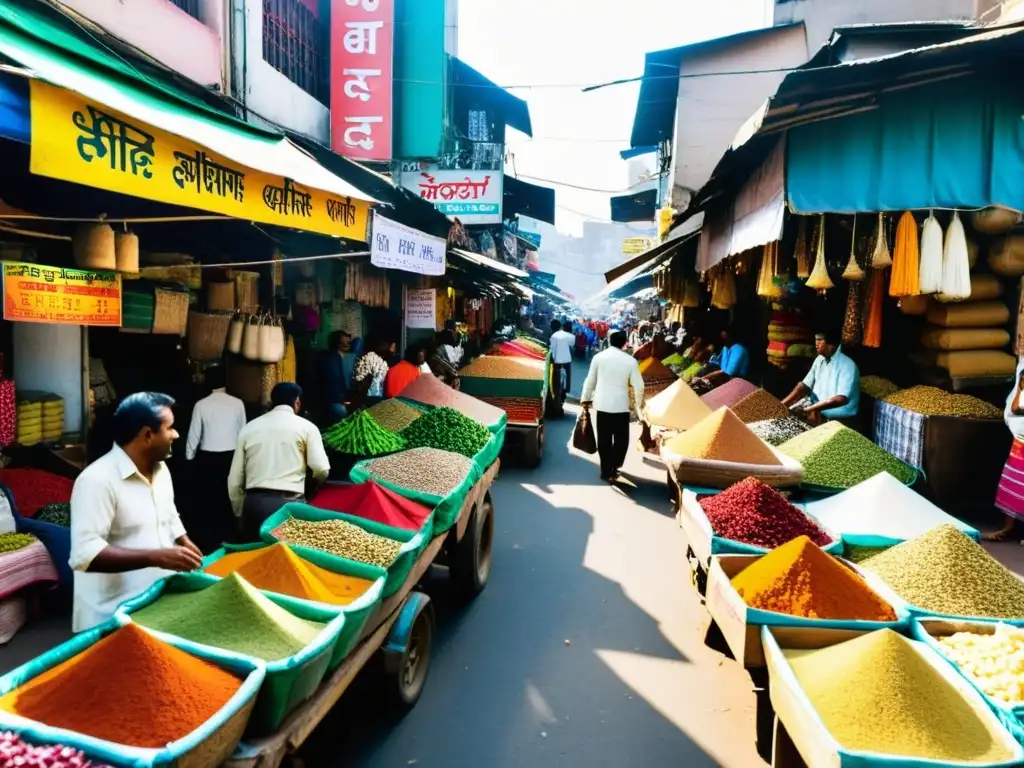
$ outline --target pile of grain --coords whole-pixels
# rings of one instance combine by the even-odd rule
[[[991,633],[963,631],[935,639],[941,652],[959,666],[962,672],[978,686],[985,694],[999,702],[1013,707],[1024,705],[1024,629],[1000,623],[994,626]]]
[[[804,422],[792,415],[780,418],[754,422],[748,425],[752,432],[767,443],[773,446],[778,446],[795,437],[808,431],[810,427]]]
[[[673,385],[646,401],[643,412],[646,420],[649,424],[675,430],[687,430],[712,413],[707,406],[685,382],[677,380]]]
[[[860,377],[860,388],[861,392],[875,399],[883,399],[896,392],[899,391],[899,387],[891,381],[883,377],[872,375]]]
[[[678,377],[670,368],[661,362],[652,357],[642,360],[639,364],[639,369],[645,384],[651,384],[667,382],[674,382]]]
[[[460,376],[468,377],[510,379],[544,380],[546,374],[547,366],[545,361],[527,358],[500,356],[483,356],[474,360],[458,372]]]
[[[838,422],[828,422],[790,440],[778,447],[781,451],[800,462],[804,468],[803,483],[834,488],[849,488],[884,471],[889,473],[904,483],[913,482],[917,472],[865,437]]]
[[[950,416],[980,419],[1000,419],[1003,415],[1002,409],[970,395],[954,394],[931,386],[916,386],[887,395],[883,401],[895,405],[910,411],[930,416]]]
[[[767,445],[753,434],[727,407],[721,407],[688,430],[672,438],[665,446],[668,450],[685,458],[768,466],[781,466],[781,462]]]
[[[730,407],[757,390],[757,386],[743,379],[734,378],[700,397],[712,411],[724,406]]]
[[[417,491],[435,496],[444,497],[465,482],[473,466],[472,460],[459,454],[433,448],[426,447],[408,450],[401,453],[372,460],[367,463],[366,469],[372,478],[398,487]]]
[[[790,416],[790,410],[779,400],[764,389],[759,389],[742,398],[734,404],[729,407],[741,421],[748,424],[765,420],[786,418]]]
[[[366,410],[378,425],[394,433],[398,433],[423,416],[424,412],[395,398],[391,398],[380,402]]]

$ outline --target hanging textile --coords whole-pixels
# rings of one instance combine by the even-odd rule
[[[943,268],[941,292],[938,298],[942,301],[963,301],[971,296],[970,264],[965,231],[958,212],[954,211],[950,224],[946,232],[943,253]]]
[[[919,281],[920,294],[932,294],[941,290],[942,278],[942,267],[943,235],[940,224],[931,211],[922,228],[921,243],[921,255]]]
[[[778,272],[779,241],[774,241],[764,246],[762,260],[758,278],[757,293],[761,298],[778,299],[783,295],[782,287],[776,284],[775,279]]]
[[[730,309],[736,304],[735,276],[731,264],[725,263],[720,266],[718,274],[713,278],[711,303],[713,307],[720,309]]]
[[[920,294],[919,266],[920,252],[916,220],[911,212],[905,211],[899,221],[895,238],[892,275],[888,294],[895,297],[915,296]]]
[[[886,272],[878,269],[872,269],[870,275],[868,287],[868,293],[863,336],[863,346],[873,348],[880,348],[882,343],[882,328]]]

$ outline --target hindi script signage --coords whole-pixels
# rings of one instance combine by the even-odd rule
[[[439,276],[445,273],[447,244],[445,239],[430,236],[424,233],[390,220],[374,212],[372,230],[370,241],[371,251],[371,263],[376,267],[395,269],[425,275]]]
[[[502,223],[503,177],[501,171],[458,170],[445,170],[429,169],[418,172],[402,172],[402,185],[433,204],[440,211],[448,216],[457,217],[467,225]]]
[[[405,323],[407,328],[428,329],[434,329],[436,320],[436,289],[420,289],[408,288],[406,292],[406,318]]]
[[[147,125],[101,105],[87,102],[81,95],[31,79],[31,173],[142,198],[239,218],[365,242],[370,205],[365,202],[302,186],[285,177],[274,176],[227,160],[175,135]]]
[[[3,262],[3,319],[10,321],[23,321],[64,324],[119,327],[121,323],[121,276],[113,272],[100,272],[44,266],[18,262]]]

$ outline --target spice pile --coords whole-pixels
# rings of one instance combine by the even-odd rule
[[[652,357],[642,360],[639,364],[639,369],[645,384],[645,390],[648,385],[655,386],[675,382],[678,377],[669,367]]]
[[[547,367],[545,361],[519,357],[483,356],[474,360],[458,372],[461,377],[544,380]]]
[[[489,354],[501,356],[520,357],[524,357],[543,360],[545,356],[544,352],[532,349],[524,345],[514,342],[504,342],[492,348]]]
[[[889,549],[893,545],[879,546],[865,546],[848,544],[844,544],[844,558],[855,564],[860,564],[873,557]]]
[[[433,448],[458,453],[470,458],[476,455],[487,444],[491,434],[481,425],[451,408],[441,407],[433,410],[416,421],[402,432],[401,436],[410,448]]]
[[[66,528],[70,527],[70,503],[49,503],[40,508],[35,517],[35,520]]]
[[[241,686],[241,680],[219,667],[160,641],[135,624],[129,624],[112,633],[81,653],[65,661],[0,698],[0,709],[46,724],[119,744],[143,748],[161,748],[190,734],[212,718],[235,694]]]
[[[0,534],[0,554],[5,554],[17,551],[22,549],[37,541],[36,537],[30,534],[9,532]]]
[[[649,424],[675,430],[687,430],[711,414],[710,409],[690,387],[683,380],[677,380],[671,386],[647,400],[643,410],[643,415]]]
[[[337,605],[347,605],[362,595],[373,585],[372,581],[333,572],[301,559],[286,544],[278,543],[265,548],[230,553],[205,568],[206,573],[224,578],[236,573],[257,589],[283,594],[302,599]]]
[[[27,468],[13,468],[0,471],[0,482],[8,488],[19,513],[27,517],[33,517],[40,508],[46,504],[54,502],[70,502],[73,480],[46,471]]]
[[[984,693],[997,701],[1013,706],[1024,705],[1024,629],[1000,623],[995,625],[991,633],[959,632],[947,636],[934,638],[943,654],[956,663],[964,674],[976,684]]]
[[[110,768],[92,762],[79,750],[62,745],[44,745],[38,746],[27,743],[17,734],[9,731],[0,733],[0,768]]]
[[[503,411],[476,398],[461,393],[439,381],[435,376],[421,376],[416,379],[400,393],[401,397],[415,402],[433,406],[448,406],[486,426],[497,425],[505,416]]]
[[[764,442],[759,439],[726,407],[722,407],[702,420],[687,431],[672,438],[664,447],[684,458],[730,462],[766,466],[780,466],[781,462]]]
[[[773,446],[777,446],[811,429],[806,423],[793,416],[785,416],[787,417],[754,422],[747,425],[758,438]]]
[[[326,625],[300,618],[274,603],[235,572],[204,589],[188,592],[165,592],[156,601],[132,614],[132,620],[142,626],[199,643],[272,662],[293,656],[315,640]]]
[[[734,577],[731,584],[748,605],[754,608],[814,619],[880,621],[895,621],[897,617],[894,610],[867,585],[861,577],[823,551],[806,536],[800,536],[773,550],[757,560]]]
[[[916,386],[887,395],[883,401],[916,413],[930,416],[949,416],[979,419],[1001,419],[1003,415],[1002,409],[970,395],[949,393],[935,387],[925,386]]]
[[[835,488],[848,488],[881,472],[888,472],[901,482],[910,484],[916,477],[916,471],[865,437],[838,422],[828,422],[790,440],[778,447],[781,451],[800,462],[804,468],[804,484]]]
[[[360,411],[343,420],[323,433],[324,446],[334,451],[357,456],[373,456],[400,451],[407,446],[404,438],[380,426],[374,418],[366,411]]]
[[[713,412],[723,406],[730,407],[757,390],[757,386],[743,379],[734,378],[700,397]]]
[[[396,455],[371,460],[366,466],[366,470],[372,478],[396,486],[436,496],[445,497],[462,484],[467,478],[473,467],[473,461],[462,455],[432,448],[415,448]]]
[[[958,690],[903,637],[889,629],[882,629],[829,647],[812,650],[788,650],[784,652],[804,693],[834,739],[846,750],[967,763],[988,764],[1009,760],[1013,755],[1002,741],[992,718],[986,719],[966,701]]]
[[[429,508],[406,498],[368,479],[368,482],[349,485],[329,485],[322,487],[314,499],[315,506],[320,509],[348,514],[403,530],[417,531],[422,528],[431,512]]]
[[[883,399],[896,392],[899,391],[899,387],[888,379],[878,376],[870,375],[860,377],[860,388],[861,392],[875,399]]]
[[[951,525],[942,525],[917,538],[894,546],[863,562],[862,566],[880,576],[894,592],[912,606],[939,614],[1009,619],[1024,619],[1024,583],[987,553],[981,545]]]
[[[480,397],[482,401],[501,409],[507,414],[510,422],[532,424],[539,422],[542,412],[542,400],[538,398]]]
[[[423,411],[394,398],[380,401],[366,411],[380,427],[397,434],[424,415]]]
[[[295,518],[290,518],[270,533],[275,540],[321,550],[340,557],[388,569],[398,556],[403,543],[370,533],[351,523],[342,520],[308,521]]]
[[[806,536],[821,547],[833,543],[832,538],[802,511],[791,504],[778,492],[755,478],[747,478],[719,494],[703,498],[699,502],[715,534],[720,537],[766,549],[773,549],[801,536]]]
[[[782,419],[790,416],[790,411],[782,402],[768,392],[762,389],[758,389],[736,402],[730,408],[740,420],[748,424],[773,419]]]

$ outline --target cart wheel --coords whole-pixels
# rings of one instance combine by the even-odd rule
[[[490,492],[487,492],[482,502],[475,508],[466,534],[458,545],[451,560],[450,573],[453,588],[469,601],[475,598],[486,586],[491,571],[494,527],[494,511]]]
[[[406,601],[382,649],[384,668],[387,679],[386,693],[391,704],[401,712],[409,711],[417,702],[423,690],[429,669],[434,629],[434,611],[428,595],[414,591]]]
[[[545,438],[545,426],[542,422],[525,441],[523,453],[523,461],[526,467],[531,468],[536,468],[542,463]]]

